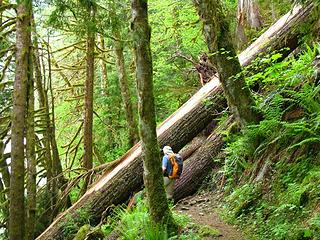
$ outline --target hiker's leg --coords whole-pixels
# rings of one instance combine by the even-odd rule
[[[167,178],[169,177],[164,177],[164,183],[166,194],[168,199],[173,199],[174,185],[175,181],[172,179]]]

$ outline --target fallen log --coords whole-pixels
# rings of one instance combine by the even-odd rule
[[[176,202],[182,199],[195,193],[199,188],[203,181],[213,169],[219,167],[218,164],[213,161],[213,158],[216,157],[221,150],[224,144],[223,137],[221,131],[225,129],[230,126],[233,121],[233,117],[229,117],[229,118],[224,125],[217,128],[213,132],[203,143],[201,147],[197,149],[195,153],[191,157],[187,159],[184,163],[183,173],[180,179],[176,181],[174,192],[174,201]]]
[[[103,174],[99,180],[91,186],[88,190],[74,205],[59,216],[55,220],[37,239],[41,239],[45,240],[52,239],[64,239],[64,230],[63,226],[65,221],[70,217],[77,218],[77,209],[89,209],[93,222],[98,222],[101,215],[109,205],[122,203],[130,197],[131,193],[140,188],[143,184],[143,172],[140,143],[138,143],[117,161],[117,165]],[[157,132],[160,145],[171,145],[175,151],[179,150],[190,141],[210,123],[212,119],[212,115],[226,108],[226,102],[222,95],[222,90],[217,78],[204,86],[187,102],[176,112],[170,116],[167,120],[162,123]],[[208,104],[208,100],[215,104],[215,108]]]
[[[290,48],[289,52],[293,51],[299,44],[300,37],[304,34],[303,31],[299,31],[297,28],[303,21],[309,17],[314,8],[314,3],[310,3],[305,6],[296,6],[290,11],[282,17],[265,32],[253,43],[239,55],[239,60],[242,66],[246,66],[250,64],[259,54],[265,52],[269,49],[280,49],[286,47]],[[319,20],[315,18],[309,20],[313,21]]]
[[[195,137],[187,146],[182,149],[179,153],[184,161],[188,159],[191,156],[199,149],[206,139],[206,136],[202,135]]]
[[[143,183],[142,176],[143,172],[140,143],[138,143],[116,162],[118,163],[114,168],[105,172],[98,181],[91,186],[88,190],[73,206],[62,213],[55,220],[41,235],[36,238],[39,240],[47,240],[52,239],[56,240],[64,238],[64,225],[70,217],[77,219],[77,209],[89,209],[93,221],[99,222],[99,218],[104,211],[113,204],[118,204],[127,200],[132,192],[141,187]],[[162,123],[157,132],[160,145],[171,145],[176,152],[191,140],[209,124],[212,119],[212,115],[216,112],[220,112],[220,108],[224,108],[226,104],[218,79],[216,77],[204,86],[187,102],[178,110]],[[251,51],[245,51],[239,55],[239,60],[242,65],[247,65],[260,53],[277,42],[277,38],[271,38],[269,41],[269,36],[277,36],[280,31],[285,36],[292,34],[292,30],[297,24],[305,19],[311,12],[312,7],[302,8],[301,7],[285,16],[286,21],[278,20],[283,23],[280,27],[274,28],[273,26],[257,40],[259,44],[253,43],[254,46]],[[299,19],[296,21],[290,21],[295,18]],[[291,23],[293,27],[288,27]],[[264,47],[259,48],[260,45]],[[305,14],[300,13],[305,12]]]

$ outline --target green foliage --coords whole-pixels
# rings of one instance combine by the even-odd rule
[[[151,220],[149,217],[146,205],[143,201],[138,201],[137,206],[131,211],[126,211],[125,209],[119,208],[116,212],[112,220],[112,229],[120,233],[123,239],[128,239],[126,240],[143,238],[148,239],[166,239],[167,234],[164,226],[156,225],[152,224]],[[152,238],[147,238],[147,236],[150,237]]]
[[[316,54],[315,48],[306,47],[306,51],[300,55],[298,59],[290,58],[280,63],[276,62],[281,56],[276,53],[263,61],[270,65],[265,71],[254,74],[247,78],[250,86],[258,82],[263,86],[259,93],[267,96],[265,101],[262,97],[256,98],[265,117],[259,124],[249,126],[243,129],[241,133],[229,135],[227,139],[228,143],[225,152],[227,156],[225,160],[224,173],[227,178],[226,190],[231,194],[226,198],[226,210],[230,219],[246,227],[248,234],[258,239],[315,239],[319,238],[318,229],[319,211],[318,207],[320,194],[320,158],[319,151],[320,147],[319,114],[320,110],[319,99],[319,86],[315,85],[313,81],[311,62]],[[260,179],[256,180],[258,175],[262,174],[262,170],[266,165],[268,169]]]
[[[156,1],[150,2],[149,11],[150,24],[152,28],[151,45],[153,56],[153,65],[154,93],[156,101],[157,122],[161,122],[185,102],[192,94],[199,85],[198,75],[194,70],[192,64],[177,56],[180,54],[195,59],[206,48],[201,33],[201,25],[198,20],[198,16],[192,4],[192,1],[187,1],[175,1],[173,4],[172,1]]]
[[[79,235],[83,232],[88,230],[89,227],[90,229],[90,222],[91,214],[89,210],[89,208],[84,207],[77,210],[76,210],[74,214],[68,214],[66,217],[66,221],[62,222],[60,227],[61,227],[64,237],[64,239],[68,240],[69,239],[73,239],[74,236],[78,231],[82,227],[83,227],[79,234]],[[82,226],[87,226],[85,227]]]
[[[90,225],[83,225],[79,230],[73,239],[74,240],[81,240],[85,239],[86,236],[90,230]]]
[[[129,211],[123,208],[119,208],[115,211],[114,215],[110,218],[106,224],[102,226],[102,230],[107,237],[111,232],[118,232],[120,235],[120,239],[132,240],[139,239],[154,239],[163,240],[168,239],[172,240],[176,239],[187,240],[198,240],[203,239],[207,237],[216,237],[220,235],[218,231],[210,227],[210,226],[194,224],[188,216],[179,214],[173,211],[173,217],[175,222],[179,227],[180,231],[179,231],[178,235],[173,235],[168,233],[166,225],[154,225],[151,220],[149,215],[147,206],[144,200],[139,199],[136,206]]]

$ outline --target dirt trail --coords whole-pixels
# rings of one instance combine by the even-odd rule
[[[207,225],[219,231],[220,235],[219,237],[205,238],[208,239],[231,240],[243,240],[244,238],[241,232],[233,226],[228,224],[221,219],[218,214],[219,210],[217,206],[218,200],[217,202],[216,196],[212,193],[207,193],[205,194],[192,196],[184,199],[176,205],[175,209],[178,213],[189,215],[194,221],[196,223],[203,225]]]

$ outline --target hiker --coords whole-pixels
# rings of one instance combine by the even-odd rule
[[[163,157],[162,163],[162,167],[164,179],[164,184],[166,192],[167,197],[169,200],[173,200],[173,196],[175,180],[180,178],[181,172],[182,174],[183,162],[182,158],[179,154],[175,154],[170,146],[165,146],[163,149],[164,156]]]

